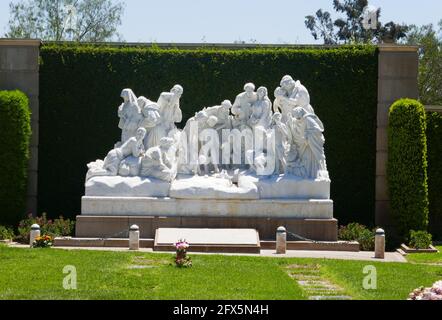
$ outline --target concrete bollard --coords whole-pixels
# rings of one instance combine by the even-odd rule
[[[34,242],[36,238],[40,237],[41,233],[40,226],[38,224],[34,224],[31,226],[30,237],[30,247],[32,247]]]
[[[140,246],[139,244],[140,242],[140,234],[139,227],[136,225],[132,225],[129,230],[129,250],[139,250]]]
[[[287,235],[285,227],[280,227],[277,229],[276,238],[276,254],[286,254],[287,246]]]
[[[385,255],[385,231],[382,229],[378,229],[376,230],[375,239],[375,258],[380,259],[384,259]]]

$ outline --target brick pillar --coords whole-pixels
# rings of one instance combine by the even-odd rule
[[[404,98],[418,99],[418,47],[412,46],[386,45],[379,45],[378,95],[377,120],[377,139],[376,162],[376,208],[375,216],[376,224],[383,227],[391,225],[389,210],[390,205],[386,173],[386,168],[388,156],[388,139],[387,132],[389,108],[397,99]]]
[[[38,40],[18,40],[0,39],[0,90],[21,90],[28,96],[32,113],[31,120],[32,136],[30,146],[30,162],[28,168],[28,179],[27,202],[26,213],[30,213],[37,214],[37,197],[38,175],[38,155],[39,133],[39,49],[41,42]]]

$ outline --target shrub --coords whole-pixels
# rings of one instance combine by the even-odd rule
[[[408,237],[410,230],[425,230],[428,226],[428,204],[427,166],[426,123],[426,113],[423,105],[416,100],[406,99],[401,99],[393,104],[390,109],[390,116],[388,132],[388,140],[389,154],[387,168],[387,175],[391,204],[391,213],[396,230],[400,236],[404,239]]]
[[[427,113],[427,135],[428,157],[428,178],[429,200],[429,229],[436,239],[442,240],[442,198],[441,194],[442,186],[442,114],[436,113]]]
[[[41,234],[47,235],[53,237],[53,238],[61,236],[72,236],[74,231],[75,221],[71,221],[71,220],[60,217],[57,219],[52,220],[48,219],[45,213],[40,217],[34,217],[29,214],[28,218],[21,221],[18,227],[18,235],[16,239],[18,242],[25,243],[29,243],[31,226],[34,224],[38,224],[41,230]]]
[[[342,241],[359,241],[361,250],[366,251],[373,251],[375,243],[375,231],[369,230],[366,226],[356,223],[351,223],[346,226],[341,226],[338,231],[338,239]]]
[[[432,235],[425,231],[417,231],[411,230],[410,233],[410,237],[409,246],[416,249],[428,249],[432,243]]]
[[[15,235],[13,229],[7,227],[1,226],[0,227],[0,240],[10,240],[14,239]]]
[[[31,133],[29,103],[28,99],[21,91],[0,91],[0,125],[1,131],[0,150],[0,223],[7,225],[14,225],[25,216],[26,197],[27,185],[27,172],[29,157],[29,146]]]
[[[203,107],[215,105],[226,99],[233,100],[242,90],[245,83],[252,81],[258,86],[266,85],[271,95],[285,74],[290,74],[304,83],[310,92],[313,107],[325,125],[327,163],[333,183],[332,195],[338,219],[344,224],[355,220],[368,225],[374,219],[377,90],[378,68],[378,53],[374,46],[327,48],[264,48],[235,50],[203,48],[194,50],[164,49],[145,47],[125,47],[70,45],[43,45],[41,49],[40,82],[40,131],[39,146],[40,154],[39,165],[39,185],[38,212],[47,212],[50,217],[62,211],[69,219],[80,213],[87,163],[104,157],[122,134],[118,128],[117,107],[121,104],[120,91],[129,86],[138,95],[144,95],[151,99],[157,99],[162,91],[169,90],[176,82],[184,86],[184,94],[180,102],[184,117],[182,124]]]

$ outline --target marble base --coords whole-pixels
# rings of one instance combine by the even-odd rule
[[[310,219],[333,219],[333,200],[222,200],[174,199],[169,198],[125,197],[82,197],[82,214],[92,216],[161,216],[170,217],[177,216],[200,217],[260,217]]]
[[[213,176],[192,176],[180,175],[171,183],[151,178],[110,176],[94,177],[87,181],[85,191],[85,197],[145,197],[168,198],[202,200],[247,200],[270,199],[289,199],[294,200],[313,199],[326,200],[330,199],[330,180],[307,180],[291,175],[287,175],[264,177],[259,177],[252,175],[243,175],[239,177],[238,183],[234,184],[226,178],[217,178]]]
[[[115,238],[128,237],[128,227],[134,224],[138,225],[140,229],[140,237],[143,239],[155,239],[156,231],[160,228],[187,228],[232,229],[255,229],[259,232],[260,240],[275,240],[276,231],[278,227],[285,226],[287,230],[309,239],[317,241],[337,241],[338,223],[336,219],[307,219],[285,218],[275,218],[271,217],[263,218],[231,217],[180,217],[136,216],[97,216],[79,215],[76,219],[76,237],[81,238],[91,238],[110,239]]]
[[[156,232],[154,247],[154,251],[176,251],[174,244],[180,239],[185,239],[190,245],[189,252],[198,252],[251,253],[260,254],[260,241],[258,232],[253,229],[214,229],[180,228],[159,228]]]
[[[164,197],[168,198],[171,184],[163,181],[152,178],[134,177],[108,176],[104,176],[100,177],[96,177],[92,178],[86,182],[85,191],[85,195],[91,197]]]
[[[239,185],[245,184],[247,185],[252,184],[257,186],[260,199],[330,199],[330,188],[331,180],[307,180],[291,175],[286,174],[286,175],[263,177],[256,177],[244,176],[239,178]]]
[[[181,175],[172,183],[170,191],[170,198],[183,199],[197,199],[201,200],[214,199],[224,199],[247,200],[256,200],[260,198],[258,191],[258,187],[254,184],[250,182],[236,185],[227,179],[204,176],[189,176]]]

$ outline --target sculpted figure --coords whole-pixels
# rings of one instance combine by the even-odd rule
[[[252,106],[252,114],[249,120],[248,119],[248,124],[251,128],[255,128],[256,126],[260,126],[266,129],[270,126],[272,113],[272,104],[268,96],[268,90],[264,87],[260,87],[257,91],[257,100]]]
[[[147,150],[152,147],[159,145],[160,139],[166,136],[166,132],[165,128],[161,122],[161,118],[158,104],[150,101],[146,101],[141,108],[142,108],[143,119],[140,126],[146,129],[147,133],[144,143],[145,149]]]
[[[275,170],[275,174],[285,173],[287,169],[287,152],[288,154],[290,135],[289,130],[286,125],[282,121],[282,114],[278,112],[273,115],[272,120],[272,127],[275,133],[275,151],[276,155]]]
[[[175,178],[177,171],[177,150],[175,144],[175,140],[172,138],[165,137],[161,139],[160,140],[160,144],[159,144],[161,152],[162,158],[163,163],[174,173],[174,178]]]
[[[171,130],[177,129],[175,123],[180,123],[183,117],[182,112],[180,108],[180,100],[182,96],[183,92],[183,87],[179,85],[175,85],[170,92],[165,92],[161,94],[158,100],[159,111],[161,118],[162,124],[168,135]]]
[[[124,176],[131,175],[138,175],[137,169],[136,165],[134,168],[134,163],[138,163],[139,157],[143,155],[145,150],[143,141],[147,131],[143,128],[139,128],[136,132],[136,136],[128,139],[121,147],[111,150],[108,154],[104,161],[103,169],[107,171],[109,175],[115,176],[119,174],[121,164],[123,160],[129,157],[133,157],[135,159],[129,159],[129,161],[121,167],[121,172]]]
[[[238,95],[232,107],[232,113],[234,116],[234,127],[239,128],[242,126],[246,125],[247,121],[249,120],[252,113],[252,106],[257,100],[257,95],[255,92],[255,86],[253,83],[249,83],[244,86],[244,92]]]
[[[221,130],[226,129],[231,129],[232,127],[232,123],[230,113],[231,107],[232,109],[232,104],[230,100],[226,100],[222,102],[220,106],[216,106],[204,109],[208,116],[215,116],[217,119],[217,123],[214,129],[220,132]]]
[[[328,175],[324,148],[325,140],[323,135],[324,127],[319,119],[316,115],[307,112],[304,108],[299,107],[294,109],[293,116],[289,115],[289,121],[292,138],[292,143],[296,146],[298,161],[294,166],[299,168],[301,164],[303,168],[301,173],[304,178],[313,179],[329,179]]]
[[[163,162],[162,156],[162,152],[160,147],[153,147],[148,150],[143,158],[141,162],[141,176],[157,178],[158,179],[169,182],[173,181],[175,179],[176,173]]]
[[[280,87],[278,87],[275,91],[274,95],[275,97],[273,108],[274,113],[281,113],[282,117],[282,122],[286,123],[288,119],[288,114],[292,112],[293,109],[290,104],[283,104],[282,101],[287,95],[286,91]]]
[[[198,173],[201,175],[209,174],[213,166],[214,173],[219,173],[220,171],[218,165],[220,161],[219,144],[220,146],[219,135],[216,133],[208,136],[200,137],[200,143],[202,139],[209,144],[201,144],[200,153],[198,160]],[[214,116],[210,116],[205,123],[205,127],[208,128],[215,129],[219,120]],[[212,141],[218,139],[218,143],[217,144]],[[213,145],[215,148],[210,147]],[[200,167],[203,166],[204,170]]]
[[[209,117],[206,111],[202,111],[195,113],[195,116],[189,119],[186,124],[183,131],[179,145],[179,149],[178,172],[182,174],[198,174],[198,154],[194,154],[192,151],[198,152],[200,144],[199,141],[199,136],[202,131],[207,128],[207,122]],[[198,150],[190,150],[191,146],[198,146]]]
[[[281,109],[283,116],[283,121],[293,109],[297,107],[301,107],[305,109],[309,114],[315,114],[314,110],[310,104],[310,96],[308,90],[302,85],[300,81],[294,81],[291,76],[287,75],[288,76],[284,76],[281,82],[281,88],[278,88],[276,94],[277,104]]]
[[[121,98],[125,101],[121,104],[118,110],[118,115],[120,119],[118,127],[122,130],[121,144],[123,144],[130,138],[135,136],[140,123],[142,119],[141,111],[138,105],[137,98],[131,89],[124,89],[121,94]]]

